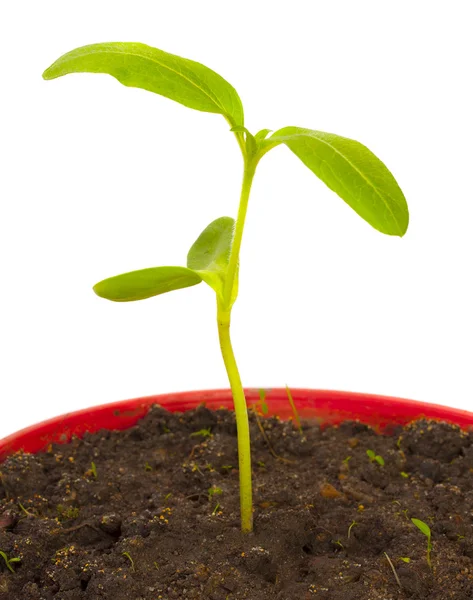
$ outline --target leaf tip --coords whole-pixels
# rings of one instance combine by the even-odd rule
[[[49,66],[42,74],[42,78],[45,80],[50,80],[54,78],[54,76],[52,73],[52,66]]]
[[[92,288],[95,294],[100,297],[103,297],[103,292],[101,289],[102,286],[101,285],[102,282],[98,282]]]

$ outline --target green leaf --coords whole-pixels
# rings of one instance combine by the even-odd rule
[[[171,291],[196,285],[202,281],[202,277],[191,270],[184,267],[176,266],[163,266],[134,271],[112,277],[104,280],[96,284],[93,289],[97,295],[106,299],[118,302],[125,302],[145,299]]]
[[[256,133],[254,137],[255,137],[256,141],[263,141],[266,137],[272,130],[268,129],[263,129]]]
[[[332,190],[338,194],[351,208],[376,229],[385,234],[403,236],[407,230],[409,219],[407,203],[402,191],[390,171],[371,151],[359,142],[333,134],[296,127],[286,127],[277,131],[265,141],[267,150],[281,143],[286,144],[293,153]]]
[[[417,528],[430,540],[431,535],[431,531],[429,526],[424,522],[418,519],[414,518],[410,519]]]
[[[206,112],[222,114],[231,125],[243,125],[244,119],[242,103],[236,91],[226,80],[209,68],[197,62],[174,55],[140,43],[111,42],[88,45],[73,50],[60,57],[43,73],[43,78],[49,80],[71,73],[85,72],[110,74],[125,86],[141,88],[164,96],[193,109]]]
[[[202,279],[220,295],[223,293],[223,285],[225,276],[229,261],[234,233],[234,219],[229,217],[220,217],[212,222],[205,228],[191,247],[187,256],[187,267],[200,275]]]

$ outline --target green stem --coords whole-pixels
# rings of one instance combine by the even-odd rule
[[[217,320],[220,346],[233,396],[237,428],[240,494],[241,527],[243,532],[247,533],[253,530],[252,482],[250,438],[248,417],[246,401],[241,380],[230,339],[230,325],[231,309],[225,310],[220,300],[217,300]]]
[[[241,527],[243,532],[247,533],[253,530],[252,482],[250,436],[246,400],[241,380],[230,339],[230,325],[232,305],[236,298],[235,285],[238,272],[239,256],[250,191],[258,160],[255,156],[249,156],[245,147],[240,143],[244,160],[244,169],[240,201],[229,261],[225,278],[222,296],[217,297],[217,319],[219,338],[221,351],[231,388],[234,404],[237,430],[240,490]]]
[[[237,272],[241,244],[251,187],[258,161],[253,157],[248,159],[245,156],[243,177],[239,207],[230,257],[225,280],[223,296],[224,307],[228,310],[231,310],[232,300],[232,293],[235,279]]]

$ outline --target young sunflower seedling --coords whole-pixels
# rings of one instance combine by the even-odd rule
[[[392,562],[390,558],[386,552],[384,552],[384,554],[393,573],[395,579],[400,589],[402,589],[402,586],[398,575]]]
[[[297,410],[292,394],[289,388],[286,383],[285,389],[286,387],[286,393],[293,412],[294,418],[294,422],[295,422],[300,434],[303,439],[304,437],[303,431],[298,411]]]
[[[431,558],[431,552],[432,548],[431,537],[431,531],[429,526],[424,522],[415,518],[410,519],[414,525],[426,536],[427,540],[427,550],[426,557],[428,566],[432,569]]]
[[[9,558],[8,557],[6,553],[2,551],[0,551],[0,556],[4,561],[7,568],[13,573],[15,572],[12,566],[12,563],[18,563],[22,561],[19,557],[15,557]]]
[[[385,462],[382,456],[376,454],[373,450],[369,449],[365,451],[367,452],[366,453],[369,458],[371,462],[377,462],[380,466],[384,466]]]
[[[190,437],[204,437],[202,438],[211,437],[212,435],[210,427],[205,429],[202,429],[198,431],[194,432],[190,434]]]
[[[209,501],[215,496],[220,495],[223,493],[223,490],[219,487],[215,485],[208,489],[208,493]]]
[[[352,529],[359,524],[355,521],[352,521],[352,522],[348,528],[347,539],[350,539]]]
[[[131,565],[132,571],[135,571],[135,567],[134,562],[129,552],[123,552],[122,555],[126,557],[129,561]]]
[[[243,107],[236,90],[222,77],[204,65],[143,44],[113,42],[80,47],[62,56],[44,72],[43,77],[48,80],[72,73],[84,72],[109,74],[126,86],[144,89],[168,98],[190,108],[223,116],[233,133],[243,158],[243,173],[239,205],[236,220],[226,216],[217,218],[204,229],[187,253],[187,266],[161,266],[130,272],[101,281],[93,287],[98,296],[117,302],[135,301],[205,282],[215,292],[218,333],[221,351],[233,395],[238,434],[241,524],[243,531],[250,532],[253,528],[250,436],[246,401],[230,337],[231,310],[238,294],[239,257],[252,183],[259,161],[273,148],[284,145],[308,168],[376,230],[388,235],[403,236],[407,230],[409,217],[406,200],[391,172],[371,151],[359,142],[333,134],[295,126],[284,127],[269,135],[272,131],[264,128],[254,135],[245,127]]]

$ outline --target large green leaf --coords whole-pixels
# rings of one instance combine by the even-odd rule
[[[407,230],[409,219],[407,203],[402,191],[390,171],[368,148],[356,141],[333,134],[296,127],[286,127],[277,131],[265,141],[267,147],[271,147],[284,143],[313,172],[332,190],[336,193],[373,227],[385,234],[403,236]]]
[[[202,281],[202,277],[198,274],[187,268],[178,266],[161,266],[130,272],[106,279],[96,284],[93,289],[98,296],[117,302],[124,302],[140,300],[148,298],[174,290],[196,285]]]
[[[191,247],[187,256],[187,266],[199,274],[206,283],[215,290],[218,294],[222,294],[224,280],[230,256],[233,238],[235,222],[233,218],[227,217],[220,217],[212,222],[205,228]]]
[[[73,50],[63,55],[50,66],[43,74],[44,79],[53,79],[66,74],[82,72],[110,74],[126,86],[141,88],[164,96],[191,108],[206,112],[222,114],[232,126],[243,125],[244,119],[242,103],[236,91],[226,80],[209,68],[197,62],[174,55],[140,43],[130,43],[112,42],[88,45]]]

